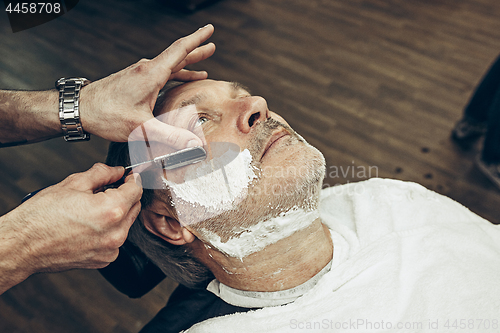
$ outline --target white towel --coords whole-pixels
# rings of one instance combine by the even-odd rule
[[[192,327],[188,333],[208,332],[404,332],[500,332],[500,228],[479,217],[454,201],[415,184],[391,180],[374,179],[368,181],[331,188],[323,191],[321,205],[321,219],[331,229],[334,246],[334,259],[332,268],[311,291],[290,304],[209,319]]]

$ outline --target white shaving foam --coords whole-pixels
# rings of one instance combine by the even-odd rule
[[[218,235],[208,230],[202,230],[204,238],[220,251],[232,257],[241,259],[253,253],[260,251],[266,247],[279,241],[280,240],[292,235],[292,234],[309,226],[319,217],[319,210],[307,211],[300,208],[295,208],[282,213],[278,216],[261,222],[244,230],[237,236],[223,243]]]
[[[221,156],[213,159],[196,164],[196,167],[187,171],[183,183],[176,183],[163,179],[164,183],[173,191],[174,196],[174,204],[177,198],[191,204],[203,206],[210,212],[220,212],[233,208],[236,200],[241,199],[246,195],[248,186],[257,176],[251,164],[253,158],[247,148],[238,154],[233,160],[234,152],[228,151]]]

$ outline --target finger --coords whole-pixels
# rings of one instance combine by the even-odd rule
[[[193,133],[185,129],[167,124],[163,123],[155,118],[148,121],[147,135],[149,141],[155,141],[169,146],[177,150],[183,149],[189,147],[202,146],[202,140],[197,136]]]
[[[113,262],[118,258],[119,254],[119,249],[117,249],[110,254],[107,261],[109,261],[109,263]],[[106,266],[109,265],[108,263]]]
[[[150,61],[154,67],[158,65],[159,71],[157,71],[158,75],[162,75],[178,65],[189,54],[212,35],[214,27],[210,24],[187,36],[176,41],[159,55]],[[169,78],[165,78],[165,82]]]
[[[131,173],[125,178],[124,182],[130,181],[129,180],[130,178],[134,179],[135,183],[139,186],[142,187],[142,180],[140,176],[140,174],[136,173]]]
[[[94,192],[103,187],[119,180],[123,176],[124,172],[124,168],[120,166],[115,167],[111,167],[101,163],[95,163],[92,168],[86,171],[76,175],[72,178],[71,183],[73,187],[78,190],[85,191],[90,191]]]
[[[141,210],[141,204],[139,200],[131,209],[130,209],[128,213],[125,217],[122,222],[123,227],[127,228],[127,232],[129,230],[132,225],[135,221]]]
[[[134,206],[136,203],[140,201],[142,194],[142,187],[136,184],[134,177],[128,177],[124,183],[116,189],[110,189],[106,191],[106,194],[114,200],[119,200],[124,203],[127,210]]]
[[[119,248],[112,250],[105,253],[101,253],[98,258],[93,258],[93,263],[84,268],[87,268],[98,269],[106,267],[112,262],[113,262],[118,258],[119,254]]]
[[[213,55],[216,49],[215,44],[211,43],[204,45],[197,48],[188,54],[177,66],[172,69],[172,72],[176,72],[188,65],[196,63],[206,59]]]
[[[169,80],[174,80],[187,82],[188,81],[202,80],[207,78],[209,74],[205,71],[192,71],[183,69],[175,73],[171,74]]]

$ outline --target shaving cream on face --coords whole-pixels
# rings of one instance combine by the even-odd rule
[[[306,211],[301,208],[294,208],[290,210],[282,213],[276,217],[260,222],[243,230],[236,236],[223,243],[218,235],[206,229],[201,229],[200,232],[205,240],[209,242],[215,248],[229,256],[241,259],[253,253],[260,251],[266,247],[279,241],[291,235],[297,231],[301,230],[311,225],[313,221],[319,218],[319,210]]]
[[[187,225],[192,224],[216,215],[231,209],[245,197],[249,186],[254,179],[257,178],[256,171],[252,164],[252,156],[247,148],[234,157],[234,152],[228,151],[220,156],[204,162],[197,164],[194,168],[188,169],[184,177],[184,182],[180,183],[171,182],[163,177],[164,184],[170,188],[175,206],[181,223]],[[193,220],[192,214],[189,214],[188,210],[193,210],[194,207],[202,207],[204,212],[197,221]],[[190,216],[190,221],[183,220],[183,216]]]

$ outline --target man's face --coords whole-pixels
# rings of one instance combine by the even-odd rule
[[[205,229],[215,232],[223,239],[229,239],[242,230],[261,221],[274,217],[293,208],[300,208],[308,210],[315,208],[318,194],[324,174],[324,158],[318,150],[308,144],[290,128],[284,119],[274,112],[269,111],[265,99],[257,96],[251,96],[247,90],[237,84],[222,81],[205,80],[187,83],[168,92],[167,101],[157,116],[169,117],[169,111],[174,118],[179,108],[195,107],[197,116],[194,133],[202,131],[206,143],[221,142],[228,142],[236,144],[240,151],[251,157],[250,169],[256,176],[247,178],[248,184],[229,207],[215,216],[208,216],[199,223],[193,224],[180,221],[200,238],[200,230]],[[171,198],[158,193],[150,209],[157,214],[172,214],[170,202]],[[177,181],[197,167],[197,164],[166,174],[167,179],[173,179]],[[194,216],[202,216],[207,210],[202,204],[194,206],[191,201],[187,208]],[[238,182],[239,173],[227,174],[231,176],[226,180],[230,184]],[[178,209],[184,204],[180,200],[174,204]],[[174,185],[170,189],[174,198],[176,190]],[[217,195],[208,191],[206,196]],[[225,184],[218,184],[222,190]]]

